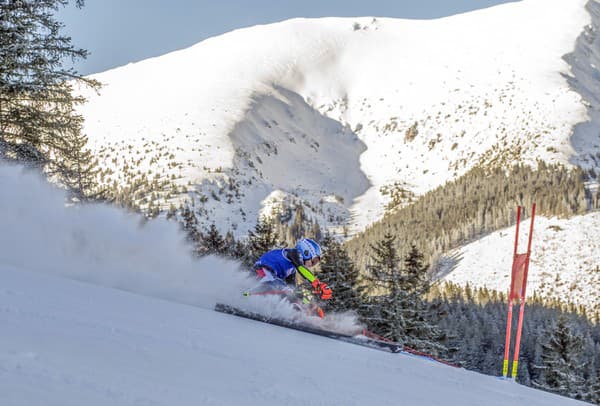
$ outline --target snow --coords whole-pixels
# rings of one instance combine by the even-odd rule
[[[471,166],[496,160],[534,162],[536,158],[599,169],[593,155],[600,153],[594,57],[578,39],[591,20],[584,0],[524,0],[446,18],[423,21],[366,17],[350,18],[297,19],[235,31],[202,42],[190,48],[94,75],[106,85],[98,95],[81,90],[90,100],[81,108],[90,145],[103,167],[114,171],[107,183],[129,184],[137,172],[188,187],[188,191],[162,203],[193,198],[206,212],[202,219],[244,235],[258,214],[284,210],[302,202],[320,222],[338,230],[346,224],[355,232],[381,217],[388,199],[379,189],[397,183],[419,195],[467,171]],[[393,355],[213,312],[216,301],[240,304],[239,292],[253,283],[235,262],[213,257],[193,261],[177,225],[160,218],[149,222],[133,214],[105,205],[65,206],[65,195],[19,167],[0,166],[0,405],[84,405],[291,404],[548,405],[576,404],[575,401],[479,374],[404,355]],[[598,307],[598,276],[586,271],[599,265],[598,212],[567,219],[536,218],[528,290],[562,297],[577,291],[580,301]],[[450,281],[507,290],[515,230],[510,228],[493,233],[450,254],[443,271]],[[239,185],[241,196],[201,201],[201,197],[225,192],[231,181]],[[337,326],[350,329],[355,321],[348,315],[336,315]],[[252,310],[274,304],[259,299],[241,302]],[[413,141],[405,140],[405,132],[417,121],[419,133]],[[292,310],[281,305],[271,312],[288,318]]]
[[[335,232],[347,225],[351,234],[380,219],[389,200],[379,189],[397,183],[419,195],[466,172],[475,165],[492,161],[534,163],[536,159],[597,167],[592,157],[600,152],[599,131],[577,125],[588,121],[588,111],[580,94],[587,94],[595,85],[595,70],[579,69],[576,90],[565,79],[573,74],[564,56],[574,53],[572,60],[585,60],[586,49],[576,49],[576,41],[592,18],[584,7],[588,0],[525,0],[435,20],[412,20],[366,17],[348,18],[297,19],[233,31],[179,51],[93,75],[105,85],[99,95],[84,92],[90,101],[81,108],[90,142],[103,167],[116,171],[106,183],[128,184],[137,170],[164,179],[176,178],[176,184],[189,186],[187,193],[165,199],[163,208],[173,201],[209,198],[198,206],[206,211],[200,220],[207,225],[214,222],[224,231],[233,228],[238,236],[244,236],[259,214],[304,203],[312,217]],[[215,198],[225,194],[231,179],[238,183],[240,196]],[[412,141],[405,141],[405,131],[416,122],[419,135]]]
[[[186,249],[173,224],[159,220],[141,224],[137,215],[98,205],[64,207],[65,195],[19,167],[0,166],[0,188],[4,191],[0,204],[0,326],[0,404],[12,406],[31,405],[226,405],[249,404],[274,405],[361,405],[365,404],[474,405],[570,405],[578,402],[487,376],[411,356],[392,354],[213,312],[214,303],[249,282],[238,276],[237,265],[214,257],[194,262],[182,254]]]
[[[593,212],[588,214],[567,219],[535,217],[530,262],[527,284],[527,292],[528,296],[535,292],[542,297],[555,298],[583,305],[592,310],[600,310],[600,272],[596,271],[600,266],[600,240],[597,235],[600,228],[600,212]],[[444,279],[465,286],[468,282],[471,286],[481,287],[485,286],[498,291],[508,292],[510,286],[515,234],[515,226],[495,232],[449,253],[443,258],[440,272]],[[526,253],[529,233],[530,219],[521,221],[518,253]]]

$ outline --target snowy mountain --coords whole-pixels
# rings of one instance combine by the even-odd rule
[[[535,219],[532,243],[532,249],[527,286],[528,296],[534,292],[543,297],[572,302],[584,306],[593,311],[600,311],[600,240],[598,234],[600,227],[600,212],[593,212],[586,215],[565,219],[539,217]],[[468,283],[473,287],[486,287],[506,293],[510,286],[515,234],[515,226],[492,233],[481,239],[454,250],[441,259],[440,270],[440,277],[463,286]],[[521,222],[521,232],[518,253],[526,253],[530,219]]]
[[[105,86],[98,95],[84,92],[90,101],[81,108],[91,147],[107,172],[102,180],[117,187],[150,184],[148,192],[135,195],[144,208],[151,202],[165,208],[192,197],[204,223],[215,223],[224,231],[232,227],[243,236],[261,212],[276,212],[284,217],[301,202],[320,223],[336,230],[345,225],[356,232],[381,217],[391,196],[384,191],[397,188],[419,195],[481,164],[535,163],[536,159],[598,169],[600,165],[600,141],[595,91],[597,84],[595,25],[597,2],[584,0],[525,0],[445,18],[425,21],[382,18],[344,18],[298,19],[238,30],[199,43],[193,47],[94,75]]]
[[[95,205],[64,207],[65,196],[37,176],[16,167],[0,166],[0,186],[9,198],[0,199],[0,271],[0,404],[10,406],[33,405],[225,405],[250,404],[273,405],[361,405],[365,404],[472,405],[573,405],[579,402],[498,379],[411,356],[385,353],[354,345],[221,314],[211,311],[216,301],[234,297],[233,293],[249,282],[239,275],[234,263],[210,257],[197,261],[190,260],[176,225],[161,219],[140,223],[140,217],[109,207]]]

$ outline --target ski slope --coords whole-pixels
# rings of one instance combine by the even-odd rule
[[[218,300],[235,304],[240,291],[250,283],[235,263],[212,257],[191,261],[176,225],[160,219],[145,223],[138,216],[100,205],[65,207],[65,195],[34,174],[17,167],[0,165],[0,324],[0,406],[48,405],[52,406],[139,405],[361,405],[368,404],[391,405],[570,405],[578,402],[488,376],[405,355],[392,354],[214,312],[213,307]],[[353,322],[347,317],[339,317],[340,326]],[[284,315],[289,311],[284,307],[273,311]],[[265,304],[257,301],[247,304],[251,307]]]
[[[0,326],[0,404],[7,406],[44,405],[241,405],[399,405],[574,405],[578,402],[491,377],[417,358],[390,354],[324,338],[217,313],[210,310],[83,283],[41,273],[0,266]]]

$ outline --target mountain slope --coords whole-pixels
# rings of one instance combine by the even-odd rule
[[[574,405],[580,402],[538,391],[491,377],[407,356],[396,356],[324,338],[228,316],[199,308],[118,291],[0,265],[0,276],[3,282],[0,292],[2,333],[0,339],[0,397],[4,405],[58,404],[63,405],[129,405],[133,404],[224,405],[230,404],[299,405],[313,404],[344,405],[380,404],[459,405],[493,405],[514,404],[541,405]]]
[[[265,305],[261,298],[250,303],[238,293],[255,282],[238,270],[238,264],[210,256],[194,262],[175,224],[161,219],[144,222],[136,215],[101,205],[65,206],[65,193],[52,187],[39,177],[20,168],[1,165],[0,184],[5,198],[0,200],[0,250],[0,404],[13,406],[39,404],[59,405],[152,404],[301,404],[396,404],[400,401],[421,405],[570,404],[574,401],[464,370],[405,356],[398,356],[215,313],[212,309],[217,300],[236,304],[239,299],[251,309]],[[281,316],[289,315],[289,309],[280,305],[274,313]],[[343,326],[354,321],[339,314],[338,322]]]
[[[536,217],[533,230],[532,251],[527,286],[528,296],[536,292],[539,296],[567,301],[582,305],[593,311],[600,311],[600,241],[597,234],[600,229],[600,212],[594,212],[587,215],[564,219]],[[514,249],[515,227],[511,227],[496,232],[453,251],[441,259],[440,276],[447,280],[465,286],[468,282],[471,286],[481,287],[485,286],[498,291],[507,292],[510,287],[512,259]],[[526,253],[530,220],[524,220],[520,226],[519,253]]]
[[[296,20],[234,31],[180,51],[95,75],[105,86],[100,95],[88,94],[89,102],[81,109],[90,143],[103,166],[115,172],[105,175],[104,182],[123,186],[145,176],[148,183],[155,181],[156,196],[146,196],[164,208],[184,197],[195,200],[203,222],[217,222],[223,230],[233,227],[243,236],[260,211],[283,211],[302,202],[322,224],[335,228],[347,225],[358,231],[380,217],[390,196],[382,193],[381,187],[400,187],[418,195],[461,174],[474,165],[493,162],[507,165],[515,161],[534,163],[537,158],[598,168],[599,132],[587,131],[585,136],[572,138],[574,126],[587,120],[586,107],[564,77],[573,77],[563,55],[572,54],[578,61],[585,53],[574,44],[591,19],[583,0],[526,0],[446,18],[424,21],[376,18]],[[578,69],[576,73],[590,78],[596,71]],[[580,77],[578,91],[584,93],[588,83]],[[138,204],[148,204],[139,193]]]

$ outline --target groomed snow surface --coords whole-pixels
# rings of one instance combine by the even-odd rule
[[[577,404],[573,400],[528,388],[514,383],[406,355],[391,354],[239,318],[211,311],[216,301],[235,298],[248,282],[237,269],[237,264],[214,258],[192,262],[174,224],[157,220],[143,225],[137,216],[104,206],[64,207],[64,195],[18,167],[0,166],[0,214],[0,404],[4,406],[57,405],[300,405],[558,405]]]
[[[206,309],[83,283],[41,273],[8,268],[0,264],[0,324],[0,404],[7,406],[54,405],[58,406],[131,405],[487,405],[566,405],[578,402],[491,377],[421,359],[391,354],[222,314]]]

